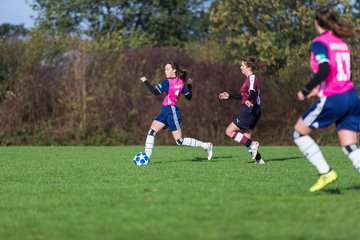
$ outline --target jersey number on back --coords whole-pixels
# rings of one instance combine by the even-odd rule
[[[344,53],[346,52],[340,53],[342,52],[337,52],[336,54],[337,72],[337,80],[340,81],[346,81],[350,80],[351,74],[351,66],[350,53]]]

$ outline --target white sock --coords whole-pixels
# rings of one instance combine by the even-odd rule
[[[354,167],[360,172],[360,149],[356,149],[358,150],[354,151],[348,155],[349,158],[352,162]]]
[[[156,133],[154,130],[150,129],[147,136],[145,143],[145,151],[146,155],[150,158],[151,157],[154,144],[154,141]]]
[[[352,145],[345,147],[342,148],[343,151],[348,157],[352,162],[354,167],[360,172],[360,150],[356,144],[352,144]]]
[[[310,136],[306,135],[298,138],[294,140],[294,141],[299,148],[300,150],[306,157],[315,167],[317,170],[319,174],[323,174],[329,172],[331,168],[330,167],[324,158],[322,153],[318,145]]]
[[[182,145],[185,146],[197,147],[201,147],[205,149],[209,148],[208,147],[208,144],[193,138],[183,138],[183,140]]]

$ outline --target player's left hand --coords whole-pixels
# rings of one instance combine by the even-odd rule
[[[143,82],[144,82],[148,79],[144,76],[139,79]]]
[[[253,107],[254,104],[252,103],[248,100],[246,100],[245,103],[246,106],[249,107]]]
[[[187,83],[188,84],[192,84],[193,80],[191,78],[187,78],[186,84]]]

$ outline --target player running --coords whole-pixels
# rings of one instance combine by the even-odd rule
[[[248,151],[252,156],[252,159],[255,159],[255,164],[263,164],[265,163],[258,151],[259,143],[251,140],[251,134],[257,123],[260,118],[261,113],[260,104],[260,92],[258,79],[254,73],[256,70],[263,71],[265,70],[265,62],[259,61],[252,57],[246,57],[241,60],[241,71],[246,76],[246,80],[240,89],[240,93],[233,93],[223,92],[219,94],[219,100],[232,99],[241,100],[242,106],[242,113],[232,121],[228,126],[226,130],[226,135],[233,139],[235,141],[247,147]]]
[[[184,94],[185,98],[189,101],[192,97],[191,84],[192,80],[187,77],[187,72],[180,69],[176,63],[172,62],[165,65],[165,71],[166,79],[161,82],[162,83],[157,84],[155,88],[147,81],[146,77],[141,77],[140,79],[147,87],[153,95],[158,95],[162,93],[165,93],[160,114],[154,119],[148,132],[145,144],[145,152],[150,159],[154,145],[154,141],[156,134],[165,128],[169,128],[172,132],[172,134],[177,144],[181,146],[201,147],[206,151],[208,160],[211,160],[213,152],[213,144],[209,142],[205,143],[196,139],[187,137],[183,138],[182,136],[181,123],[181,113],[179,109],[176,105],[179,95]]]
[[[360,172],[360,151],[357,141],[357,133],[359,132],[360,118],[360,103],[351,78],[351,52],[348,46],[341,38],[354,38],[356,35],[356,28],[338,21],[335,10],[329,7],[322,7],[316,10],[314,24],[315,28],[319,34],[311,43],[311,55],[310,64],[312,69],[315,73],[313,77],[297,95],[300,101],[317,95],[319,97],[318,101],[307,110],[295,124],[293,136],[294,141],[300,150],[315,167],[319,173],[319,177],[316,183],[310,188],[310,192],[315,192],[320,190],[330,183],[337,179],[337,174],[327,163],[317,143],[309,135],[313,129],[324,128],[335,123],[342,150],[352,162],[355,168]]]

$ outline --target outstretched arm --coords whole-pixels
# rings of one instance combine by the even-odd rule
[[[146,77],[141,77],[140,79],[146,86],[153,95],[159,95],[160,93],[157,89],[152,86],[149,81],[147,81]]]
[[[242,96],[243,97],[241,93],[230,93],[229,95],[229,99],[231,99],[242,100]]]
[[[242,99],[242,95],[239,93],[233,93],[229,94],[228,92],[223,92],[219,94],[219,98],[220,100],[229,99],[235,99],[240,100]]]

